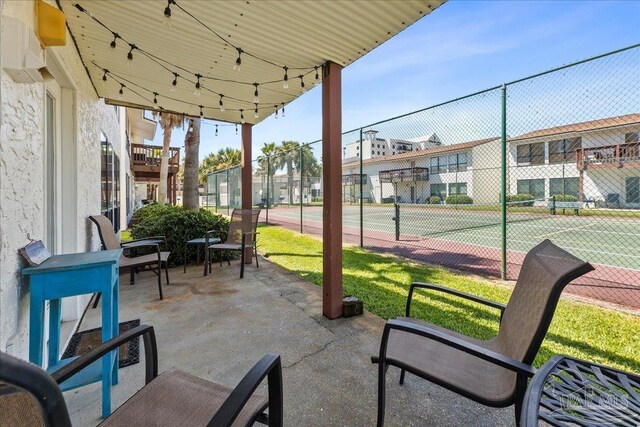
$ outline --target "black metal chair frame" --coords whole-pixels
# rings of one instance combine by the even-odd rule
[[[56,371],[50,375],[39,367],[0,352],[0,381],[11,387],[24,391],[34,396],[41,408],[43,416],[48,425],[56,427],[71,427],[71,420],[59,385],[103,356],[136,337],[143,336],[145,356],[145,386],[158,376],[157,345],[153,326],[141,325],[127,331],[97,347]],[[279,427],[283,426],[283,412],[282,371],[280,357],[274,354],[267,354],[253,366],[231,393],[209,422],[209,427],[231,426],[253,393],[266,376],[268,383],[268,414],[262,413],[255,419],[270,426]]]
[[[186,273],[186,269],[187,251],[189,245],[195,245],[196,249],[197,259],[196,264],[200,264],[200,246],[203,246],[204,252],[204,259],[205,267],[207,264],[207,259],[208,251],[207,249],[210,244],[210,236],[217,234],[223,234],[223,232],[219,230],[209,230],[205,232],[204,242],[200,242],[194,243],[191,241],[199,239],[192,239],[186,242],[184,252],[183,273]]]

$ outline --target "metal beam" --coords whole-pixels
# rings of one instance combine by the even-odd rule
[[[322,110],[323,118],[322,141],[323,180],[323,313],[327,318],[332,319],[342,316],[342,212],[341,189],[342,182],[341,135],[342,128],[341,115],[341,72],[343,67],[333,62],[327,62],[323,68],[322,95]]]

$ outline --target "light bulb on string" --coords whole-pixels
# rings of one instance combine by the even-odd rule
[[[244,110],[242,109],[238,110],[240,111],[240,122],[243,124],[245,124],[245,119],[243,113]]]
[[[116,42],[119,37],[119,36],[116,32],[112,33],[114,38],[112,42],[110,43],[110,47],[113,49],[115,49],[117,44],[116,43]]]
[[[284,74],[283,83],[283,87],[284,89],[288,89],[289,85],[288,84],[288,67],[284,66],[286,67],[283,67],[285,73]]]
[[[154,96],[154,97],[153,101],[155,105],[156,104],[158,103],[157,96],[160,95],[156,92],[153,92]]]
[[[281,107],[282,113],[282,118],[286,117],[285,116],[285,105],[286,104],[282,103],[282,109]]]
[[[235,134],[238,135],[238,128],[236,123],[235,126]]]
[[[259,118],[258,104],[256,102],[255,106],[254,115],[255,118]]]
[[[106,69],[103,70],[104,72],[102,79],[103,81],[107,81],[107,76],[108,70]]]
[[[279,118],[278,117],[278,105],[274,105],[275,111],[275,119]]]
[[[121,83],[121,86],[119,90],[119,94],[118,99],[120,99],[120,101],[123,97],[124,89],[126,87],[125,85]]]
[[[223,112],[225,111],[224,102],[223,104],[223,99],[224,95],[222,94],[220,94],[219,104],[219,108],[221,112]]]
[[[174,0],[168,0],[168,4],[166,8],[164,10],[164,14],[163,23],[170,29],[172,24],[171,20],[171,16],[172,12],[170,7],[173,2],[174,4]]]
[[[195,96],[200,96],[201,93],[200,92],[201,87],[200,80],[202,76],[203,75],[197,74],[196,75],[197,81],[195,85],[194,97]]]
[[[233,68],[235,71],[239,71],[242,63],[241,56],[242,52],[243,52],[241,48],[237,48],[238,55]]]
[[[260,84],[256,83],[253,83],[254,87],[255,87],[254,96],[254,101],[252,101],[256,104],[259,103],[259,98],[258,85]]]
[[[306,92],[305,83],[303,79],[303,75],[301,75],[299,76],[300,80],[300,85],[303,92],[303,93]]]
[[[127,55],[127,65],[129,68],[133,68],[133,50],[137,48],[136,45],[132,44],[130,44],[130,50]]]
[[[174,80],[172,81],[172,85],[170,89],[171,92],[175,92],[176,90],[177,84],[177,80],[179,75],[177,73],[173,73],[174,75]]]
[[[218,136],[218,126],[216,123],[215,128],[215,136]]]
[[[201,105],[199,106],[200,110],[200,117],[202,120],[203,116],[203,108],[205,108]]]
[[[317,82],[319,81],[319,77],[318,66],[316,66],[314,67],[315,71],[315,81]]]

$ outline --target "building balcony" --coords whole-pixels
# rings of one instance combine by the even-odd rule
[[[640,166],[640,143],[629,143],[577,149],[577,166],[579,170],[584,170],[598,168],[619,168],[632,166],[636,167]]]
[[[131,165],[136,179],[157,180],[159,179],[160,168],[163,148],[160,146],[141,144],[131,144]],[[180,148],[170,147],[169,158],[169,175],[176,174],[180,166]]]
[[[342,178],[343,185],[359,185],[362,183],[366,183],[367,177],[366,173],[362,175],[362,179],[360,178],[361,174],[346,174],[348,175],[343,175]]]
[[[379,175],[381,183],[391,183],[408,182],[429,181],[429,169],[421,167],[414,167],[412,168],[405,168],[381,171],[380,171]]]

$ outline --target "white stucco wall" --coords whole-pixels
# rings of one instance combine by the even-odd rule
[[[45,132],[44,113],[46,88],[44,83],[16,84],[3,70],[0,77],[2,93],[0,108],[1,119],[0,148],[0,349],[26,358],[28,350],[28,282],[21,277],[20,272],[24,265],[16,251],[28,242],[27,234],[36,239],[44,239],[45,217],[45,173],[44,162]],[[67,79],[59,85],[68,88],[70,102],[63,106],[65,113],[70,115],[73,124],[71,131],[74,155],[67,150],[62,152],[63,158],[72,159],[76,169],[73,188],[63,188],[62,194],[77,194],[75,221],[67,221],[75,225],[75,230],[61,230],[62,233],[75,232],[75,248],[78,252],[99,249],[99,241],[86,216],[100,212],[100,130],[106,135],[116,150],[120,149],[120,132],[114,108],[99,100],[91,84],[68,33],[67,46],[50,48],[46,54],[56,56]],[[34,5],[33,1],[11,1],[0,3],[2,15],[15,17],[31,28],[35,26]]]

